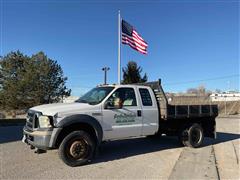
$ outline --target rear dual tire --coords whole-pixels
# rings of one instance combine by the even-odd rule
[[[203,142],[204,138],[204,133],[203,129],[200,124],[196,123],[189,125],[183,128],[182,129],[179,133],[179,140],[182,145],[189,147],[196,148],[201,146]]]

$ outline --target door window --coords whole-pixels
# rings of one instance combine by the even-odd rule
[[[120,101],[123,105],[124,106],[137,106],[137,105],[134,89],[132,88],[120,88],[116,90],[111,96],[108,100],[110,103],[115,104],[115,102],[119,102]]]

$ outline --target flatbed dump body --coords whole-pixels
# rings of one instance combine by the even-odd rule
[[[158,104],[159,112],[159,127],[158,134],[165,134],[174,136],[178,136],[181,138],[180,134],[192,124],[196,123],[201,125],[203,129],[205,138],[206,137],[216,138],[216,124],[215,119],[218,115],[218,106],[214,104],[208,103],[210,104],[197,104],[193,105],[185,104],[177,105],[169,103],[166,95],[162,87],[161,83],[161,79],[157,80],[159,81],[155,81],[146,83],[142,83],[138,84],[151,87],[155,95]]]
[[[153,90],[155,94],[158,104],[158,106],[160,110],[160,118],[163,120],[173,119],[194,118],[212,117],[216,117],[218,114],[218,109],[217,105],[213,104],[203,104],[205,105],[198,104],[192,105],[184,104],[180,105],[170,104],[161,85],[161,81],[159,78],[159,81],[155,81],[146,83],[140,83],[140,85],[150,86]]]

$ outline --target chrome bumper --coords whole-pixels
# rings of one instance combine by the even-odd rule
[[[37,130],[35,131],[29,131],[25,126],[23,129],[23,136],[22,141],[27,144],[30,145],[31,145],[37,148],[45,150],[50,149],[52,148],[50,144],[52,133],[53,132],[52,130],[44,131]]]

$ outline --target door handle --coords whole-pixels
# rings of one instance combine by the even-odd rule
[[[141,110],[137,110],[137,116],[140,117],[142,116]]]

